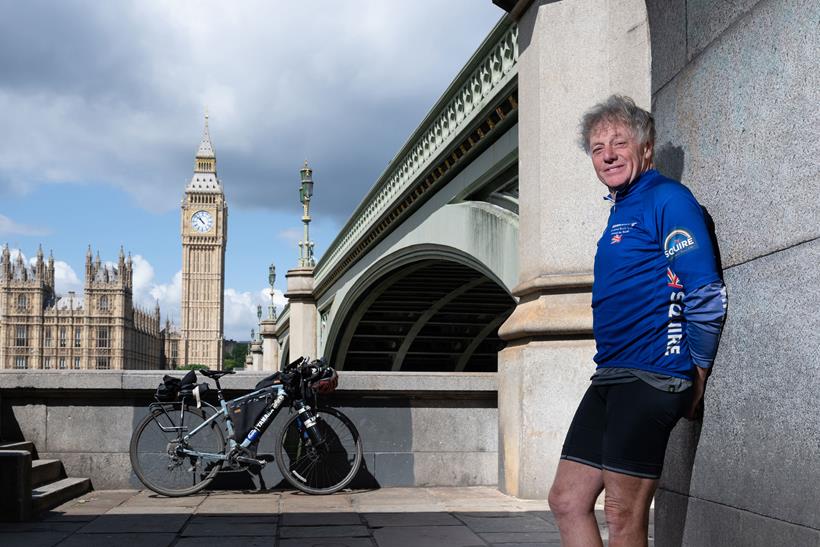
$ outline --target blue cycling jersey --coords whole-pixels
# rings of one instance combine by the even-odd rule
[[[692,377],[693,363],[689,350],[684,302],[685,291],[693,291],[720,280],[715,254],[703,211],[691,192],[679,182],[664,177],[651,169],[609,199],[613,201],[606,229],[598,243],[595,261],[592,300],[594,333],[597,349],[594,359],[599,368],[610,367],[639,369],[687,379]]]

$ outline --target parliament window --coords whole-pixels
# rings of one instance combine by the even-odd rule
[[[80,369],[81,359],[80,357],[75,357],[74,360],[74,369]]]
[[[58,364],[58,368],[61,369],[65,369],[66,367],[66,358],[64,357],[59,357]]]
[[[96,368],[99,370],[106,370],[110,368],[110,358],[108,357],[97,357],[96,364]]]
[[[81,343],[82,329],[81,327],[75,327],[74,334],[74,346],[75,348],[79,348],[81,347]]]
[[[66,327],[64,326],[60,326],[59,329],[59,347],[61,348],[65,348],[66,346]]]
[[[51,347],[53,342],[53,336],[52,329],[47,327],[44,330],[44,347]]]
[[[28,335],[27,326],[23,325],[18,325],[16,328],[16,332],[15,345],[17,346],[24,347],[28,345],[28,340],[27,333]]]
[[[99,302],[99,306],[100,310],[107,310],[109,309],[109,305],[108,296],[104,295],[100,297]]]
[[[97,348],[106,348],[110,347],[109,327],[98,327],[97,332]]]
[[[20,310],[24,310],[27,308],[28,302],[27,296],[23,294],[19,294],[17,298],[17,309]]]
[[[27,357],[25,356],[16,356],[15,359],[15,369],[26,369],[28,368]]]
[[[43,358],[43,369],[50,369],[51,367],[51,357],[46,356],[46,357]]]

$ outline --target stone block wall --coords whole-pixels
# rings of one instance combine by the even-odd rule
[[[497,424],[496,375],[491,373],[466,373],[455,376],[441,373],[387,373],[341,372],[340,390],[329,399],[332,405],[347,414],[357,427],[363,439],[366,469],[355,484],[360,487],[493,485],[497,483]],[[0,371],[0,440],[33,440],[41,458],[56,458],[62,461],[69,476],[91,477],[94,489],[142,488],[131,469],[128,448],[133,429],[144,417],[162,373],[136,371],[120,372]],[[237,396],[251,389],[265,374],[241,373],[221,381],[228,397]],[[226,488],[249,488],[253,485],[247,473],[223,473],[214,484]],[[260,447],[261,452],[273,453],[273,440],[287,418],[287,410],[283,410],[265,434]],[[264,469],[263,476],[267,488],[278,486],[282,479],[274,462]]]
[[[648,0],[653,59],[653,107],[658,128],[658,162],[660,170],[687,183],[714,219],[729,296],[729,316],[712,378],[708,384],[703,425],[681,423],[674,433],[656,503],[656,541],[658,545],[817,545],[820,540],[820,456],[820,340],[816,334],[820,328],[820,276],[817,265],[820,260],[820,201],[820,141],[817,128],[817,106],[820,102],[820,73],[818,69],[820,4],[807,0],[770,0],[730,2]]]

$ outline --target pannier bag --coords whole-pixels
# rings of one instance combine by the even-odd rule
[[[328,394],[334,392],[338,385],[338,375],[333,367],[326,367],[323,371],[321,376],[316,380],[313,381],[310,386],[314,391],[320,394]]]
[[[192,390],[196,380],[196,374],[194,370],[190,370],[182,379],[168,375],[164,376],[156,391],[155,396],[158,401],[163,402],[169,402],[176,401],[179,397],[180,393],[183,389]]]
[[[232,421],[234,429],[234,440],[241,443],[253,427],[258,419],[272,400],[272,395],[271,391],[266,391],[252,397],[238,401],[229,405],[229,415]]]

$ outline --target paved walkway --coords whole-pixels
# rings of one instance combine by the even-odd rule
[[[471,547],[475,546],[532,547],[539,545],[559,545],[558,531],[544,501],[522,500],[504,495],[491,487],[464,488],[396,488],[340,493],[329,496],[311,496],[290,491],[242,492],[211,492],[184,498],[164,498],[147,491],[95,491],[43,515],[35,522],[18,524],[0,523],[0,545],[7,547],[88,547],[103,546],[188,547],[214,545],[229,547]]]

